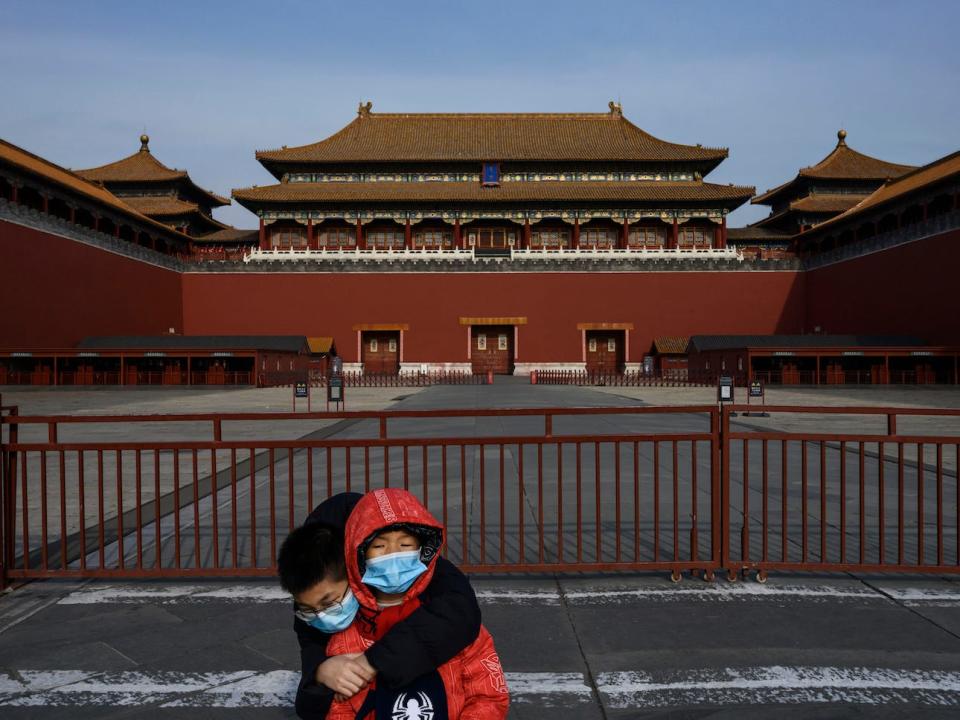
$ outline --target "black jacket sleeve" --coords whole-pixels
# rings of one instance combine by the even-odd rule
[[[479,634],[481,617],[475,594],[468,580],[457,567],[440,556],[437,561],[433,578],[421,597],[421,607],[404,620],[393,627],[384,637],[364,652],[367,658],[389,687],[401,687],[444,664],[472,643]]]
[[[295,618],[294,627],[300,648],[302,677],[297,690],[295,705],[297,715],[304,720],[323,720],[326,716],[333,698],[333,692],[325,686],[316,682],[315,676],[317,668],[327,659],[326,650],[330,636]]]

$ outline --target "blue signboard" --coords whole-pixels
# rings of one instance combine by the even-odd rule
[[[483,166],[482,181],[483,185],[500,185],[500,168],[499,163],[489,162],[491,163],[484,163]]]

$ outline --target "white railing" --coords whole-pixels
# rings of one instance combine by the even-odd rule
[[[304,261],[407,262],[463,261],[478,262],[497,262],[511,259],[517,261],[534,261],[550,259],[589,260],[668,259],[743,260],[743,253],[735,247],[719,248],[592,249],[588,248],[564,249],[510,249],[509,256],[475,256],[473,249],[428,250],[422,249],[368,250],[308,250],[276,249],[264,250],[254,247],[245,258],[244,262],[272,261],[277,262]]]

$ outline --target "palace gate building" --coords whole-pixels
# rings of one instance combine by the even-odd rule
[[[0,315],[0,366],[30,375],[23,358],[51,354],[79,367],[84,338],[138,338],[144,348],[160,334],[206,338],[204,347],[185,340],[196,366],[180,362],[188,382],[231,337],[330,337],[346,368],[379,374],[448,370],[524,374],[532,370],[636,370],[670,338],[670,358],[651,365],[681,373],[683,339],[698,336],[798,337],[812,334],[912,338],[908,357],[934,357],[923,377],[954,378],[960,331],[954,274],[960,260],[960,168],[955,154],[915,169],[862,155],[841,142],[827,158],[755,201],[772,203],[772,217],[747,228],[727,228],[726,215],[754,196],[754,187],[709,183],[708,176],[727,156],[727,150],[659,140],[631,123],[614,102],[602,113],[516,114],[379,114],[367,102],[342,130],[315,143],[255,153],[271,178],[268,184],[233,190],[233,199],[258,215],[258,229],[239,231],[212,220],[211,208],[227,201],[153,158],[145,137],[139,152],[114,163],[76,173],[0,140],[0,276],[5,312]],[[893,378],[898,368],[882,373],[857,355],[838,361],[805,340],[802,352],[823,358],[823,375]],[[758,358],[757,371],[784,378],[751,340],[744,357]],[[899,377],[922,376],[912,364]]]

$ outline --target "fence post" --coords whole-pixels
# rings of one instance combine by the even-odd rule
[[[721,567],[730,571],[729,552],[729,526],[730,522],[729,491],[729,415],[726,407],[722,406],[711,413],[711,429],[713,449],[713,491],[712,495],[713,509],[712,525],[713,533],[713,560]]]
[[[0,590],[4,590],[8,585],[7,574],[13,566],[14,546],[14,526],[15,510],[14,506],[17,464],[16,453],[8,448],[18,443],[18,424],[9,424],[9,446],[3,446],[0,455]],[[16,417],[19,409],[15,406],[9,409],[9,417]]]

